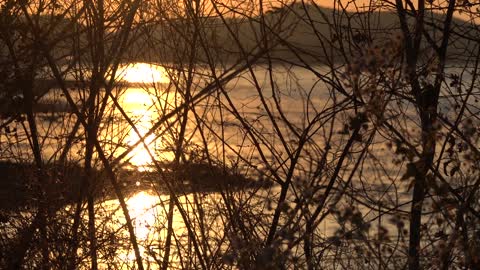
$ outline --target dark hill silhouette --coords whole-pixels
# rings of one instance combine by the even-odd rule
[[[258,49],[262,35],[261,23],[265,22],[268,44],[277,44],[268,51],[270,56],[275,59],[297,61],[299,56],[310,62],[324,62],[327,53],[334,61],[342,62],[339,40],[346,41],[342,49],[347,53],[365,46],[365,41],[377,43],[381,46],[383,41],[400,32],[397,14],[393,11],[351,12],[343,12],[323,7],[298,3],[268,11],[263,19],[259,17],[245,18],[224,18],[225,22],[217,17],[204,17],[198,18],[196,29],[193,23],[182,19],[172,19],[153,22],[133,31],[131,35],[133,41],[130,48],[126,53],[126,61],[169,62],[186,62],[193,32],[198,28],[213,61],[234,62],[243,56],[235,39],[230,31],[232,31],[247,54]],[[73,53],[72,38],[75,32],[81,36],[79,44],[89,45],[86,39],[85,25],[62,18],[45,16],[37,18],[42,26],[41,34],[47,43],[52,45],[51,51],[59,62],[69,61],[68,56]],[[450,60],[463,60],[473,48],[475,42],[469,42],[469,39],[478,42],[470,22],[454,18],[452,25],[452,35],[448,52]],[[438,45],[445,15],[437,13],[428,13],[426,17],[426,30]],[[106,35],[106,48],[118,47],[115,29]],[[197,61],[206,61],[207,58],[203,48],[198,43],[197,50]],[[18,19],[12,21],[8,27],[12,29],[20,29],[23,22]],[[8,59],[7,49],[0,40],[0,55]],[[409,15],[409,21],[413,28],[414,17]],[[88,61],[89,55],[81,58]]]
[[[266,13],[263,20],[266,26],[269,44],[279,44],[268,52],[272,58],[294,61],[298,60],[294,51],[307,62],[323,62],[327,54],[337,62],[343,62],[340,51],[343,50],[348,54],[357,49],[364,47],[366,43],[373,43],[382,46],[385,40],[400,33],[398,17],[394,11],[354,12],[340,12],[329,8],[310,5],[295,4],[290,6],[272,10]],[[209,48],[210,54],[216,56],[216,60],[229,61],[235,61],[243,56],[235,39],[230,32],[234,32],[246,53],[254,51],[261,38],[261,20],[258,16],[250,19],[239,19],[225,18],[227,26],[218,18],[206,17],[200,19],[202,35]],[[173,20],[169,23],[151,28],[151,36],[159,43],[148,43],[140,38],[134,46],[130,54],[135,59],[164,62],[171,62],[183,57],[188,45],[179,41],[175,43],[173,36],[187,27],[194,28],[188,22],[181,20]],[[462,60],[466,53],[473,48],[475,42],[468,42],[469,38],[476,39],[476,37],[466,35],[470,23],[454,17],[451,30],[462,35],[452,34],[448,52],[450,60]],[[429,13],[426,17],[426,30],[438,45],[442,36],[440,34],[445,16],[437,13]],[[202,48],[198,48],[198,57],[200,61],[206,61],[206,56]],[[413,26],[415,20],[411,15],[408,22]],[[339,40],[345,41],[341,48]]]

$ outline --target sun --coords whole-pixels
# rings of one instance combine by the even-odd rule
[[[169,80],[167,72],[165,68],[161,66],[147,63],[136,63],[127,65],[120,67],[119,72],[121,80],[132,83],[169,83]]]

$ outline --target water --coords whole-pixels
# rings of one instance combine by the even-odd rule
[[[237,77],[223,86],[232,103],[216,92],[206,97],[188,112],[188,121],[184,135],[184,159],[193,161],[216,160],[234,170],[253,178],[264,177],[273,182],[272,170],[282,177],[288,174],[290,158],[284,145],[293,150],[298,143],[298,134],[309,127],[312,134],[294,172],[295,177],[287,198],[286,207],[279,226],[297,238],[301,232],[289,232],[294,228],[288,221],[297,195],[311,192],[301,180],[310,179],[320,163],[329,129],[333,126],[332,148],[342,150],[346,142],[345,135],[340,134],[342,121],[332,123],[329,117],[342,105],[332,98],[330,87],[310,71],[297,67],[275,66],[273,92],[266,67],[259,66],[253,71],[262,92],[257,91],[253,77],[247,72]],[[280,190],[279,185],[266,189],[255,189],[232,192],[200,192],[176,195],[180,205],[187,215],[182,217],[177,205],[174,211],[171,268],[196,268],[200,263],[198,257],[209,258],[211,266],[224,264],[230,255],[240,258],[246,254],[229,254],[233,250],[254,250],[263,244],[257,241],[266,237]],[[138,135],[117,109],[107,109],[100,127],[99,140],[109,160],[114,160],[139,141],[162,116],[176,109],[185,97],[179,90],[188,83],[184,73],[172,69],[140,63],[122,66],[120,75],[127,84],[114,90],[113,94],[137,129]],[[377,136],[374,140],[362,171],[363,179],[351,181],[352,189],[367,195],[365,201],[353,202],[355,196],[345,195],[345,199],[334,204],[335,200],[329,201],[329,208],[342,207],[346,204],[357,205],[365,220],[371,221],[372,229],[368,231],[368,238],[373,239],[378,236],[377,224],[389,228],[393,236],[398,236],[397,229],[387,220],[396,215],[384,214],[383,221],[378,219],[380,211],[387,211],[387,205],[399,206],[397,210],[405,209],[409,194],[405,187],[409,183],[398,181],[404,163],[394,163],[395,156],[387,149],[388,137]],[[163,259],[170,195],[160,188],[165,179],[152,173],[129,181],[119,178],[124,190],[135,189],[133,194],[128,194],[127,202],[143,260],[150,269],[157,269]],[[103,269],[128,269],[134,266],[134,255],[118,200],[106,196],[95,204],[97,238],[102,247],[99,251],[99,262]],[[175,158],[174,152],[181,128],[178,122],[179,116],[175,116],[160,125],[156,131],[145,138],[146,148],[141,144],[132,150],[120,163],[123,168],[144,172],[154,172],[153,159],[163,166],[166,173],[170,173],[168,166]],[[67,111],[37,114],[44,158],[48,160],[58,159],[68,138],[69,131],[75,126],[76,117]],[[21,122],[12,122],[10,126],[14,133],[1,133],[0,141],[4,146],[8,141],[14,147],[1,147],[1,157],[31,161],[29,143]],[[342,223],[330,214],[314,232],[318,238],[327,239],[335,234]],[[198,69],[191,85],[191,93],[193,97],[213,81],[206,70]],[[81,161],[84,153],[83,136],[81,127],[68,158]],[[53,102],[66,102],[59,89],[50,92],[44,99]],[[414,111],[406,107],[407,116],[412,117],[400,125],[415,129]],[[73,217],[75,207],[69,205],[58,211],[57,216]],[[80,103],[85,94],[81,89],[73,89],[70,94]],[[351,115],[351,107],[337,112],[339,119],[347,119]],[[354,156],[346,158],[345,168],[351,168],[356,161]],[[237,113],[247,121],[252,133],[235,117]],[[235,215],[241,215],[242,220],[250,222],[242,225],[235,224]],[[301,249],[296,247],[289,251],[289,257],[302,253]],[[89,259],[82,259],[78,268],[89,268]],[[279,243],[279,252],[288,250],[288,243]],[[338,152],[327,156],[328,161],[338,160]],[[349,171],[345,169],[340,175],[345,184]],[[334,168],[326,166],[325,172],[327,180]],[[186,223],[198,234],[193,237],[188,232]],[[79,259],[88,254],[81,247],[78,251]],[[374,204],[384,202],[375,209],[362,204]],[[325,73],[327,68],[318,65],[317,71]],[[264,95],[266,106],[261,103],[260,95]],[[251,232],[251,236],[241,233],[242,229]],[[352,150],[359,152],[361,147],[357,144]],[[252,134],[261,146],[256,147]],[[313,121],[319,115],[326,118]],[[311,204],[312,212],[316,205]],[[372,169],[380,167],[382,171]]]
[[[106,112],[100,127],[99,140],[108,155],[113,159],[138,142],[139,136],[144,136],[163,114],[175,109],[180,103],[180,94],[173,89],[168,77],[181,76],[161,67],[140,63],[122,67],[121,76],[130,86],[115,89],[113,94],[137,129],[138,135],[132,128],[117,109]],[[207,235],[197,236],[202,242],[203,253],[211,253],[212,258],[222,256],[228,244],[223,227],[227,221],[222,219],[226,198],[215,192],[189,194],[177,194],[179,201],[191,220],[184,220],[177,207],[174,212],[173,225],[177,247],[173,247],[171,257],[172,266],[184,267],[194,262],[183,262],[181,256],[194,253],[191,246],[192,237],[188,235],[185,222]],[[162,260],[170,196],[163,193],[158,193],[159,179],[135,181],[140,191],[128,195],[127,203],[145,264],[151,265],[152,269]],[[134,264],[134,256],[125,226],[125,218],[116,199],[98,200],[95,206],[97,235],[98,241],[106,248],[99,250],[99,262],[103,268],[127,269]],[[69,133],[75,125],[77,118],[69,112],[53,111],[37,114],[37,123],[40,135],[42,152],[45,160],[56,160],[61,154]],[[211,135],[206,139],[201,137],[198,130],[199,120],[189,121],[185,137],[189,138],[185,148],[190,150],[187,154],[191,160],[196,149],[207,143],[212,155],[219,156],[222,151],[226,151],[225,156],[231,158],[245,151],[252,152],[251,148],[242,144],[243,137],[238,134],[239,126],[234,124],[230,125],[235,119],[223,118],[224,124],[223,136],[231,148],[224,149],[215,136]],[[144,140],[150,150],[150,154],[142,144],[135,148],[123,160],[125,168],[141,171],[152,171],[152,158],[163,164],[173,161],[176,133],[167,133],[161,136],[155,132]],[[14,133],[2,133],[0,139],[3,144],[9,143],[16,147],[2,148],[2,157],[6,158],[10,157],[16,161],[31,161],[28,138],[23,128],[24,123],[20,121],[9,124]],[[240,77],[229,83],[227,88],[244,114],[258,118],[258,103],[248,92],[248,78]],[[270,219],[271,210],[263,211],[266,207],[260,197],[271,195],[272,190],[257,192],[253,190],[230,194],[232,201],[240,201],[259,208],[266,215],[264,219]],[[219,111],[210,109],[213,98],[208,97],[198,105],[195,114],[202,115],[202,121],[212,121],[211,127],[218,129],[218,124],[212,123],[219,120]],[[82,131],[80,127],[69,155],[69,159],[82,161],[84,148]],[[40,101],[52,104],[65,104],[66,101],[60,89],[53,89]],[[76,208],[73,204],[56,211],[56,216],[72,217]],[[74,100],[81,103],[86,94],[81,88],[69,91]],[[193,93],[210,81],[201,76],[194,83]],[[80,247],[77,254],[80,259],[88,254],[86,249]],[[130,183],[121,178],[119,180],[125,190],[131,189]],[[85,260],[78,264],[79,268],[89,268],[89,261]],[[292,110],[287,113],[296,119],[299,112]],[[11,219],[4,227],[15,227]],[[12,229],[9,234],[9,238],[13,238],[16,230]],[[292,98],[284,102],[295,103],[298,99]],[[210,245],[218,251],[208,250]],[[196,118],[190,111],[191,120]],[[85,222],[88,218],[84,208]],[[183,250],[178,250],[179,243]]]

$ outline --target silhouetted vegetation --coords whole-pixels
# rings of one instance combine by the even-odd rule
[[[332,1],[327,8],[314,1],[159,1],[2,0],[0,4],[0,269],[477,269],[480,264],[479,189],[480,185],[479,72],[480,54],[479,1]]]

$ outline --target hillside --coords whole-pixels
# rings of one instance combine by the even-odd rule
[[[400,34],[398,18],[396,13],[384,11],[353,13],[341,13],[329,8],[310,6],[303,6],[299,4],[267,12],[263,20],[268,38],[268,47],[275,43],[269,53],[272,58],[298,62],[298,56],[309,62],[323,62],[327,54],[334,60],[343,62],[341,50],[345,51],[347,55],[371,45],[384,46],[385,41]],[[261,19],[257,17],[249,19],[226,19],[226,25],[218,18],[206,17],[199,19],[198,23],[204,43],[203,48],[197,39],[197,58],[204,62],[207,58],[204,47],[207,47],[210,57],[218,61],[235,61],[243,56],[238,42],[247,54],[256,50],[262,36]],[[133,58],[151,61],[168,62],[181,60],[185,61],[192,42],[192,37],[195,29],[193,23],[182,20],[172,20],[157,26],[152,26],[148,41],[142,38],[138,39],[129,55]],[[474,42],[468,42],[467,38],[452,34],[449,50],[449,60],[462,60],[462,56],[467,56],[466,51],[473,50]],[[436,13],[431,13],[426,16],[427,30],[430,36],[439,45],[444,16]],[[468,22],[458,19],[454,19],[452,30],[459,33],[468,33],[467,28],[472,27]],[[410,22],[413,28],[414,19],[410,16]]]

